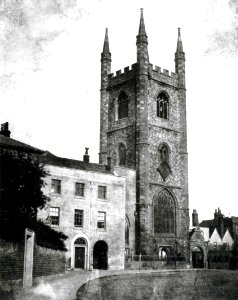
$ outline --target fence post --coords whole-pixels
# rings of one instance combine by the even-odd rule
[[[141,268],[141,252],[139,255],[139,271]]]
[[[23,281],[23,287],[30,287],[32,286],[33,276],[33,253],[34,249],[35,235],[34,231],[33,231],[29,229],[25,229],[25,236],[24,255],[24,262]]]

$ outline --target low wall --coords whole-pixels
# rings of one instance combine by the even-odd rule
[[[1,292],[11,291],[20,288],[22,288],[23,284],[24,268],[24,244],[20,243],[8,242],[0,239],[0,300],[1,298]],[[40,247],[35,244],[33,255],[33,284],[36,284],[44,279],[59,276],[65,272],[65,252],[48,249]]]
[[[35,246],[34,251],[33,270],[33,274],[34,282],[38,282],[37,281],[36,277],[51,276],[64,273],[65,271],[65,262],[66,264],[65,256],[65,252],[53,250],[37,246]]]
[[[15,287],[21,287],[22,285],[23,280],[24,258],[24,245],[21,243],[17,243],[7,242],[3,240],[0,239],[0,289],[5,290],[10,290]]]
[[[221,300],[226,299],[232,300],[236,300],[238,293],[238,271],[218,270],[191,270],[178,270],[155,272],[157,271],[144,271],[128,274],[113,275],[99,278],[89,281],[80,288],[77,293],[77,300],[111,300],[109,299],[117,300],[126,299],[130,300],[139,299],[198,299]]]

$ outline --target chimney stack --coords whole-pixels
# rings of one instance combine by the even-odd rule
[[[6,122],[2,124],[1,125],[1,129],[0,134],[5,136],[6,137],[10,137],[11,131],[10,131],[8,126],[9,124],[10,123]]]
[[[88,152],[89,148],[86,147],[85,149],[85,153],[83,157],[83,161],[86,163],[89,163],[89,159],[90,155],[89,157]]]
[[[199,226],[198,215],[197,210],[195,209],[193,209],[192,218],[192,226]]]

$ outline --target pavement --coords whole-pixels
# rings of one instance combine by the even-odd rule
[[[79,270],[73,270],[71,271],[67,271],[61,276],[57,278],[43,281],[37,285],[30,288],[21,289],[16,292],[14,296],[14,300],[72,300],[76,300],[76,294],[79,288],[85,283],[90,280],[101,277],[106,276],[113,275],[134,273],[143,272],[147,273],[149,271],[143,270],[140,271],[136,270],[123,270],[119,271],[105,270],[95,270],[91,271]],[[168,270],[161,270],[161,272],[168,272]],[[153,270],[158,273],[158,270]],[[153,272],[151,269],[150,272]]]
[[[76,293],[79,288],[85,283],[90,280],[100,277],[104,276],[120,274],[129,273],[133,273],[136,271],[121,271],[99,270],[88,271],[82,270],[74,270],[70,271],[66,271],[65,274],[57,278],[49,280],[46,280],[37,285],[30,288],[23,289],[18,291],[14,296],[14,300],[76,300]]]
[[[79,270],[75,271],[71,271],[66,271],[65,274],[57,278],[47,280],[43,281],[36,286],[20,290],[14,295],[14,300],[72,300],[76,300],[76,293],[80,286],[87,282],[87,281],[101,276],[105,276],[110,272],[106,270],[95,270],[91,271]]]

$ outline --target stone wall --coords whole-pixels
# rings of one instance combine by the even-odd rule
[[[23,243],[19,243],[7,242],[3,240],[0,240],[0,283],[1,287],[11,286],[21,286],[22,284],[23,279],[24,259],[24,247]]]
[[[60,274],[65,272],[65,252],[61,251],[59,251],[43,248],[44,247],[35,246],[34,250],[33,269],[33,276],[34,278],[44,276],[48,276],[53,275]]]

